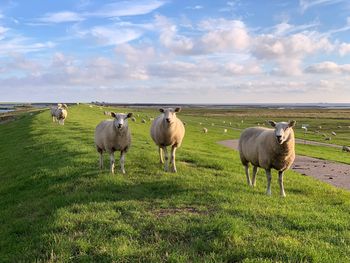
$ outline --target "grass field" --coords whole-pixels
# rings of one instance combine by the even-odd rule
[[[105,118],[100,108],[82,105],[69,108],[69,115],[64,127],[51,122],[48,111],[33,115],[26,115],[18,120],[0,126],[0,237],[0,262],[7,262],[338,262],[350,262],[350,193],[291,171],[286,172],[285,180],[286,198],[279,198],[276,172],[273,173],[272,197],[265,196],[266,178],[261,170],[257,176],[257,188],[251,189],[246,185],[244,173],[237,153],[215,143],[220,140],[238,138],[240,132],[236,129],[223,134],[223,121],[230,122],[239,129],[262,121],[268,117],[278,120],[293,117],[300,123],[306,120],[314,126],[321,122],[325,129],[330,130],[336,125],[343,127],[336,130],[338,134],[334,142],[340,144],[348,143],[349,133],[346,129],[350,119],[335,118],[330,112],[325,115],[309,111],[310,115],[287,112],[277,115],[259,112],[210,111],[186,109],[178,116],[187,122],[185,139],[177,154],[177,174],[163,172],[157,157],[157,148],[152,142],[149,135],[150,123],[142,124],[139,119],[159,115],[155,109],[137,109],[132,112],[140,115],[136,123],[129,122],[133,137],[133,145],[126,157],[126,175],[108,173],[107,169],[101,172],[97,169],[98,157],[93,144],[93,134],[96,124]],[[350,156],[336,150],[323,147],[302,145],[296,149],[303,154],[350,163]],[[204,135],[201,130],[205,124],[210,132]],[[296,136],[304,137],[298,125]],[[125,112],[129,109],[115,109]],[[314,140],[322,140],[315,136]]]

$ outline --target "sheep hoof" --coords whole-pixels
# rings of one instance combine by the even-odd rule
[[[266,194],[266,195],[271,196],[272,195],[271,191],[267,191]]]
[[[121,173],[124,174],[126,173],[125,170],[121,170]]]
[[[281,193],[280,196],[284,198],[286,197],[286,194],[285,193]]]

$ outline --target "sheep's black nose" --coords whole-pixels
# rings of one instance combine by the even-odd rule
[[[169,124],[170,121],[170,118],[166,118],[166,120]]]
[[[122,124],[118,124],[118,128],[121,128],[122,126]]]
[[[280,142],[282,140],[282,136],[276,136],[278,141]]]

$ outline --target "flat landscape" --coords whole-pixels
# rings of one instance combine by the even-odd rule
[[[267,126],[266,120],[285,121],[296,120],[295,134],[297,139],[326,143],[341,146],[350,144],[350,109],[267,109],[245,108],[233,109],[185,108],[177,115],[186,125],[186,133],[182,147],[177,150],[177,173],[166,173],[158,161],[158,151],[149,134],[151,119],[159,115],[158,108],[117,108],[82,105],[69,106],[67,119],[64,126],[53,123],[48,110],[41,109],[30,113],[22,112],[14,119],[0,125],[0,261],[7,262],[350,262],[350,192],[292,170],[285,173],[286,198],[280,198],[276,171],[273,171],[272,196],[265,196],[266,180],[264,170],[258,172],[256,189],[248,187],[237,151],[218,144],[219,141],[238,139],[242,129],[253,126]],[[137,121],[129,123],[133,138],[131,150],[126,154],[125,175],[120,174],[117,161],[115,176],[109,173],[106,154],[104,171],[98,170],[98,155],[94,146],[94,130],[97,124],[108,117],[104,115],[103,111],[133,112]],[[296,147],[296,154],[350,165],[350,154],[337,147],[298,143]],[[304,123],[308,127],[306,132],[301,127]],[[203,128],[207,128],[209,133],[203,133]]]

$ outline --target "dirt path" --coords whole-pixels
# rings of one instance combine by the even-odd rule
[[[303,175],[307,176],[311,176],[320,180],[328,183],[337,187],[346,189],[350,190],[350,165],[338,163],[333,162],[310,157],[297,155],[293,165],[291,169]],[[226,140],[217,143],[236,150],[238,149],[238,140]]]

